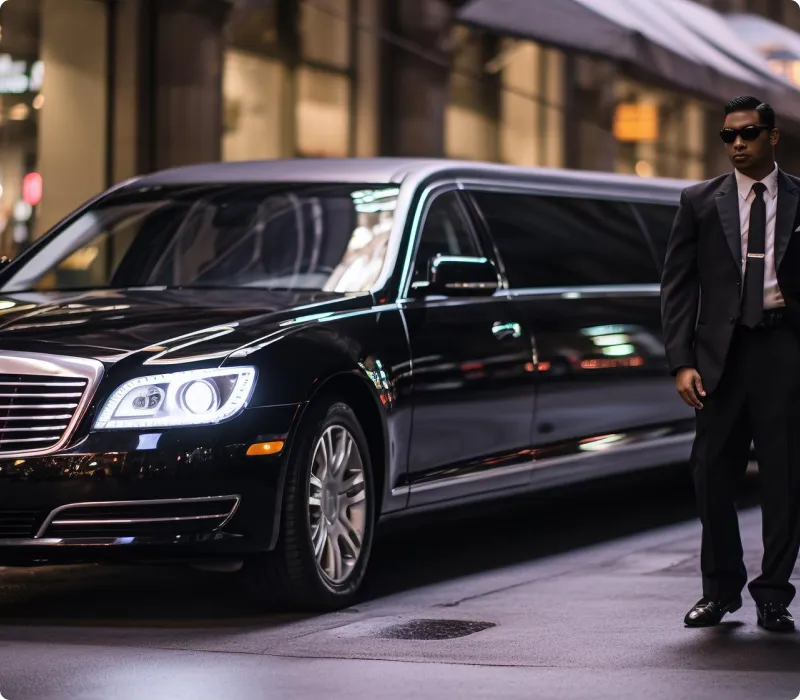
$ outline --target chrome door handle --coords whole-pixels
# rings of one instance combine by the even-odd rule
[[[492,327],[492,332],[498,340],[510,337],[516,339],[520,338],[522,335],[522,329],[519,323],[513,322],[495,322]]]

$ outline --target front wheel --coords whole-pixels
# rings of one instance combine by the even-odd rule
[[[329,400],[310,406],[296,437],[286,474],[279,539],[275,551],[246,561],[244,569],[245,580],[259,597],[300,609],[322,611],[339,609],[352,603],[363,579],[371,548],[375,518],[374,495],[372,467],[366,437],[353,411],[345,402]]]

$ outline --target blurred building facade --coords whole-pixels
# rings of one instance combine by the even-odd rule
[[[137,174],[187,163],[281,158],[391,155],[464,158],[517,164],[616,171],[649,176],[704,178],[728,169],[717,133],[721,120],[721,101],[608,58],[518,34],[459,21],[466,0],[5,0],[0,8],[0,254],[12,255],[92,195]],[[800,33],[800,7],[789,0],[704,0],[703,4],[720,13],[755,13]],[[800,171],[800,111],[785,121],[781,164],[791,170]],[[775,55],[770,68],[791,78],[800,58]]]

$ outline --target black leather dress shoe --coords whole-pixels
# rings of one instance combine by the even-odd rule
[[[703,596],[687,614],[684,620],[685,624],[690,627],[704,627],[713,626],[719,624],[725,615],[736,611],[741,608],[742,602],[741,597],[728,601],[711,600]]]
[[[771,602],[765,603],[756,605],[758,625],[769,631],[782,632],[793,632],[795,629],[795,621],[785,605]]]

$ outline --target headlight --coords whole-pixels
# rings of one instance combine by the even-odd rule
[[[199,370],[142,377],[127,382],[117,389],[108,400],[95,421],[94,429],[151,428],[213,424],[231,418],[243,409],[251,397],[255,383],[256,370],[251,367],[234,367],[218,369]]]

